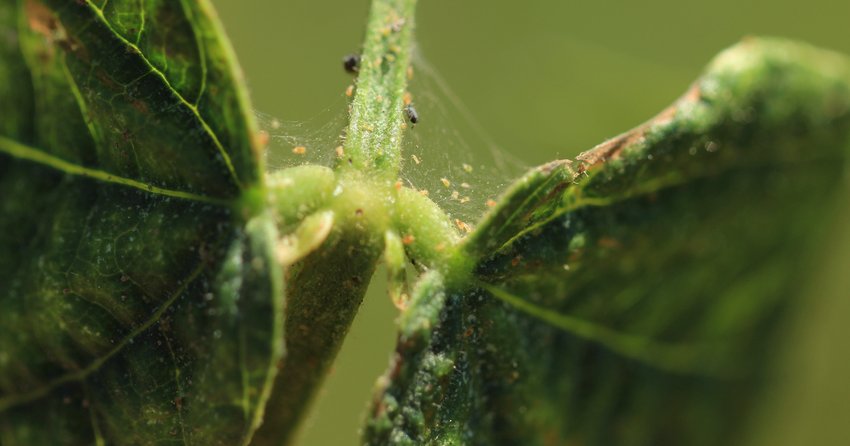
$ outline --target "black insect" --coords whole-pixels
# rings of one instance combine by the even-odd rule
[[[360,62],[361,58],[359,54],[348,54],[343,59],[343,66],[346,72],[351,73],[357,73],[359,70]]]
[[[419,120],[419,116],[418,113],[412,104],[408,104],[405,108],[404,110],[407,116],[407,117],[412,124],[417,124]]]

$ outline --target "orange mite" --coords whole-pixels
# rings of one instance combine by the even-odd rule
[[[458,219],[455,219],[455,223],[458,228],[466,233],[467,233],[471,232],[472,228],[466,223]]]

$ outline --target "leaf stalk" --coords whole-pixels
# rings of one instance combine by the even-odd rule
[[[345,154],[338,167],[342,169],[352,169],[393,180],[398,174],[401,156],[402,131],[406,126],[404,119],[404,96],[407,86],[412,47],[415,0],[373,0],[359,65],[359,72],[356,82],[356,90],[351,107],[349,123],[344,146]]]

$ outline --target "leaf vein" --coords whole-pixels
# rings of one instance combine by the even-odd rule
[[[224,161],[227,168],[237,185],[242,189],[243,185],[237,174],[229,153],[225,149],[218,136],[212,129],[200,113],[197,106],[188,101],[183,95],[172,86],[165,74],[152,64],[141,49],[135,44],[128,40],[115,30],[100,10],[88,0],[85,0],[87,4],[106,28],[119,40],[124,44],[146,64],[151,70],[155,74],[160,78],[164,85],[179,101],[182,104],[191,111],[205,132],[210,138]]]
[[[198,26],[190,26],[199,56],[200,66],[201,72],[200,85],[197,96],[193,104],[197,107],[201,100],[205,92],[206,88],[208,72],[205,46],[204,46],[198,33]],[[181,6],[189,22],[193,24],[195,19],[189,6],[186,2],[186,0],[181,0]]]
[[[84,167],[51,155],[39,150],[0,136],[0,151],[16,158],[23,159],[71,175],[80,176],[108,183],[134,188],[151,194],[171,197],[221,206],[230,207],[230,201],[183,191],[162,188],[129,178],[118,176],[102,170]]]
[[[600,345],[622,356],[671,373],[687,375],[704,376],[713,378],[728,377],[730,373],[729,367],[724,365],[707,366],[702,360],[707,352],[705,348],[691,344],[677,344],[660,342],[647,337],[621,332],[574,316],[566,315],[536,305],[497,286],[479,281],[479,285],[493,296],[514,308],[552,326],[577,337]]]
[[[53,390],[64,384],[83,380],[93,373],[99,370],[101,366],[127,346],[132,339],[144,332],[156,323],[162,316],[203,272],[206,263],[200,262],[197,266],[176,291],[153,313],[151,317],[121,340],[114,348],[101,357],[96,359],[86,367],[77,371],[66,374],[57,378],[34,390],[24,393],[0,397],[0,413],[12,407],[39,399],[47,395]]]

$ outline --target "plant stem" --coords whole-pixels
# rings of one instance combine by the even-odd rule
[[[346,136],[344,160],[339,164],[343,168],[351,168],[387,179],[394,179],[398,174],[401,155],[402,130],[404,125],[403,99],[407,82],[407,72],[411,57],[414,16],[416,0],[373,0],[360,63],[354,99],[351,106],[349,126]]]

